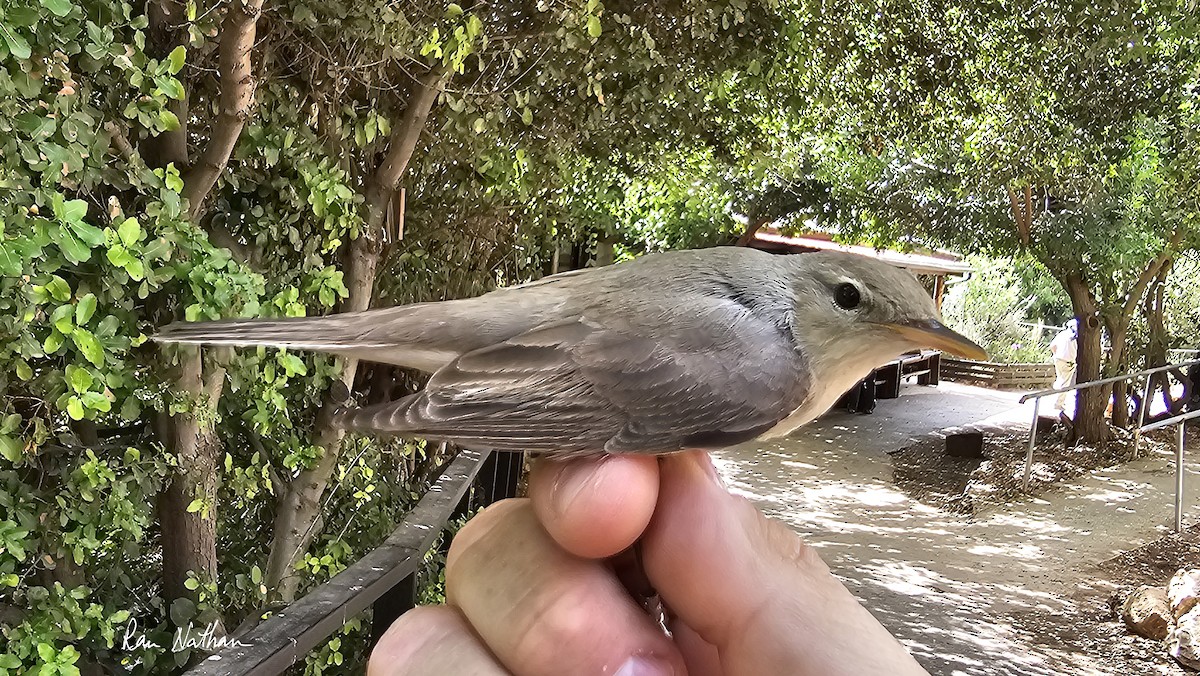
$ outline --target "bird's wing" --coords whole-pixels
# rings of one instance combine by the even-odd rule
[[[664,309],[639,317],[587,316],[543,326],[495,345],[464,354],[434,374],[425,390],[397,402],[344,412],[338,423],[348,428],[448,440],[470,447],[563,454],[600,453],[660,453],[693,448],[723,447],[755,438],[797,408],[806,397],[809,385],[804,357],[796,351],[786,324],[759,316],[730,299],[707,298],[693,304]]]

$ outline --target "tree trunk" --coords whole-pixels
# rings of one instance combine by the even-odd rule
[[[597,240],[596,247],[596,253],[594,261],[594,267],[600,267],[610,265],[614,262],[615,256],[615,244],[609,237],[601,237]]]
[[[750,246],[754,241],[759,230],[763,227],[771,222],[771,218],[755,216],[749,219],[746,228],[738,238],[735,243],[736,246]]]
[[[324,451],[313,466],[288,483],[278,502],[273,529],[273,539],[266,572],[266,583],[280,600],[288,603],[294,599],[298,590],[299,577],[295,573],[295,564],[302,559],[318,530],[320,500],[337,464],[344,431],[331,425],[333,410],[344,404],[343,397],[353,390],[358,360],[342,358],[340,381],[345,388],[334,385],[327,394],[318,415],[314,441]],[[382,243],[381,231],[389,205],[405,172],[446,75],[444,69],[436,68],[421,78],[411,96],[402,120],[390,137],[388,154],[372,178],[366,194],[367,215],[363,233],[349,245],[346,278],[349,295],[340,312],[362,311],[370,307]]]
[[[1067,274],[1064,281],[1078,324],[1076,375],[1078,383],[1099,379],[1101,364],[1101,326],[1094,297],[1087,283],[1077,273]],[[1092,387],[1076,390],[1076,409],[1073,430],[1074,441],[1090,443],[1102,442],[1107,439],[1109,430],[1104,415],[1106,400],[1103,388]]]
[[[1118,316],[1104,315],[1104,325],[1110,340],[1109,354],[1103,370],[1104,377],[1113,377],[1128,371],[1128,363],[1127,346],[1129,318],[1123,315]],[[1114,426],[1124,428],[1129,426],[1128,399],[1128,381],[1118,381],[1111,386],[1112,400],[1112,422]]]
[[[1145,365],[1147,369],[1168,365],[1168,354],[1169,338],[1164,319],[1165,282],[1172,266],[1171,262],[1167,262],[1160,270],[1146,296],[1143,310],[1148,330],[1148,337],[1145,353]],[[1157,392],[1161,392],[1165,407],[1168,412],[1174,412],[1177,406],[1170,396],[1170,386],[1167,372],[1152,375],[1148,398],[1140,405],[1148,407],[1155,398]],[[1147,408],[1145,420],[1149,420],[1149,408]]]
[[[213,365],[205,372],[202,354],[198,348],[181,347],[177,353],[180,363],[179,374],[172,384],[177,394],[190,404],[185,411],[170,415],[165,411],[158,416],[157,432],[164,445],[177,459],[176,471],[158,497],[156,508],[161,526],[164,597],[169,601],[179,598],[198,599],[198,590],[188,590],[185,584],[190,572],[205,582],[215,582],[218,575],[216,545],[216,504],[219,475],[220,446],[213,427],[216,408],[223,389],[225,368]],[[182,171],[189,167],[187,136],[188,104],[185,91],[185,98],[170,105],[180,121],[181,128],[163,134],[146,145],[150,166],[161,167],[172,163]],[[175,0],[151,2],[148,9],[157,51],[163,55],[185,36],[180,29],[185,5]],[[228,58],[234,36],[222,34],[221,70],[223,98],[234,94],[228,69],[241,66],[250,67],[250,46],[241,43],[237,59]],[[225,165],[241,127],[232,134],[219,123],[212,136],[222,138],[219,144],[209,143],[205,151],[206,162]],[[196,223],[202,215],[200,207],[213,183],[201,191],[186,180],[186,192],[197,199],[188,216]],[[224,28],[236,24],[239,31],[249,28],[251,35],[258,15],[256,10],[252,15],[238,14],[237,21],[228,16]],[[232,240],[226,231],[220,228],[209,233],[213,241]],[[188,507],[198,500],[200,508],[189,512]],[[262,0],[253,0],[260,8]]]
[[[203,373],[201,352],[197,347],[179,347],[180,373],[174,384],[191,403],[191,408],[168,419],[166,432],[170,450],[177,459],[178,467],[165,490],[159,495],[157,509],[162,531],[164,596],[168,599],[187,597],[196,600],[197,593],[184,587],[190,571],[203,582],[215,582],[217,577],[216,532],[216,506],[220,445],[211,423],[223,388],[225,372],[223,367],[211,367],[206,377]],[[203,506],[189,511],[189,505],[199,499]]]

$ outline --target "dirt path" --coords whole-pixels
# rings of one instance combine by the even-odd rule
[[[1168,532],[1172,522],[1173,470],[1170,456],[1158,455],[1085,476],[1041,497],[972,518],[945,512],[915,501],[894,486],[889,452],[900,449],[913,438],[948,426],[1027,419],[1027,409],[1017,406],[1014,396],[945,383],[938,389],[910,387],[899,400],[881,401],[874,416],[833,415],[779,443],[741,446],[719,454],[716,461],[733,491],[746,495],[771,515],[791,525],[819,549],[824,559],[874,614],[899,637],[933,674],[1110,674],[1117,676],[1184,672],[1168,663],[1129,663],[1097,656],[1105,651],[1082,651],[1028,618],[1061,615],[1072,621],[1099,617],[1096,599],[1108,593],[1094,573],[1098,563]],[[1200,519],[1200,458],[1192,457],[1187,480],[1193,504],[1187,512],[1188,523]]]

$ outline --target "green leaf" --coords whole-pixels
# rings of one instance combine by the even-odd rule
[[[51,279],[45,286],[46,290],[52,298],[61,302],[65,302],[70,298],[71,290],[67,282],[59,276],[55,275]]]
[[[3,422],[0,425],[0,434],[10,434],[16,431],[23,420],[22,415],[14,413],[4,418]]]
[[[168,61],[169,65],[168,72],[172,75],[179,73],[185,63],[186,53],[186,48],[182,44],[171,51],[168,57]]]
[[[144,265],[140,259],[132,258],[123,267],[133,280],[140,281],[145,278]]]
[[[280,362],[289,376],[296,374],[303,375],[307,375],[307,369],[302,359],[295,355],[290,353],[283,353],[280,357]]]
[[[195,513],[203,509],[204,503],[202,499],[198,498],[190,502],[186,509],[187,513]],[[194,578],[189,578],[185,583],[185,587],[189,582],[193,585],[187,588],[195,590],[198,585],[197,585]]]
[[[159,120],[161,125],[165,131],[177,131],[180,127],[180,122],[174,112],[166,109],[159,110]]]
[[[180,81],[174,78],[157,78],[155,81],[158,86],[158,90],[171,99],[179,100],[183,98],[184,94],[184,90]]]
[[[70,13],[73,6],[70,0],[41,0],[41,4],[52,13],[56,16],[63,17]]]
[[[72,319],[74,311],[74,307],[68,304],[63,304],[55,309],[50,318],[51,323],[56,330],[64,334],[69,334],[73,331],[74,325]]]
[[[142,230],[136,218],[131,217],[124,220],[118,227],[118,234],[122,243],[127,247],[131,247],[142,240]]]
[[[110,411],[112,405],[108,398],[101,393],[88,391],[80,395],[84,404],[90,409],[102,412],[106,412]]]
[[[78,328],[71,335],[73,341],[85,358],[96,367],[102,367],[104,363],[104,352],[102,347],[93,334],[84,329]]]
[[[94,294],[89,293],[79,300],[75,308],[75,323],[78,325],[85,325],[91,318],[94,314],[97,304],[97,300]]]
[[[69,262],[76,263],[81,263],[90,259],[91,255],[91,248],[68,230],[63,228],[57,241],[58,247]]]
[[[25,256],[21,249],[16,241],[7,241],[0,244],[0,276],[5,277],[16,277],[20,276],[24,269],[25,261]]]
[[[59,220],[64,222],[73,223],[81,221],[87,215],[87,203],[82,200],[74,200],[62,202],[60,196],[56,194],[54,202],[54,211]]]
[[[23,449],[19,440],[11,436],[5,435],[0,435],[0,455],[10,462],[15,463],[23,456]]]
[[[115,266],[124,268],[132,258],[125,246],[119,244],[115,244],[107,250],[106,255],[107,259]]]
[[[89,391],[94,381],[92,374],[87,369],[72,366],[68,366],[66,370],[67,379],[69,384],[73,390],[80,393]]]
[[[96,227],[86,223],[81,220],[76,220],[69,223],[71,229],[88,247],[93,248],[104,242],[105,238],[104,232],[100,229]]]
[[[594,38],[598,38],[602,32],[601,22],[597,16],[589,16],[587,23],[587,29],[590,36]]]
[[[10,52],[16,59],[22,60],[30,58],[31,54],[31,50],[29,44],[23,37],[0,24],[0,32],[3,36]]]
[[[177,626],[184,626],[197,615],[197,609],[195,603],[189,599],[185,598],[179,598],[172,601],[169,611],[169,615],[172,622]],[[185,587],[189,585],[185,580]],[[195,578],[187,578],[192,581]],[[197,582],[196,587],[199,587]]]
[[[71,396],[67,404],[67,412],[70,418],[74,420],[82,420],[85,416],[84,406],[81,400],[75,396]]]
[[[42,347],[45,354],[50,355],[56,353],[63,344],[65,340],[65,336],[56,329],[45,340]]]

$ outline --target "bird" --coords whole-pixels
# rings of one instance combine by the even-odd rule
[[[315,351],[420,370],[432,374],[423,390],[388,403],[339,409],[332,422],[349,431],[446,441],[475,450],[526,452],[560,458],[609,454],[665,454],[686,450],[711,450],[786,435],[825,412],[847,390],[878,367],[916,348],[934,348],[972,359],[986,359],[984,348],[943,325],[933,299],[912,273],[873,258],[844,252],[772,254],[749,247],[721,247],[653,253],[612,265],[565,272],[474,297],[312,317],[240,319],[172,323],[152,337],[160,343],[261,346]]]

